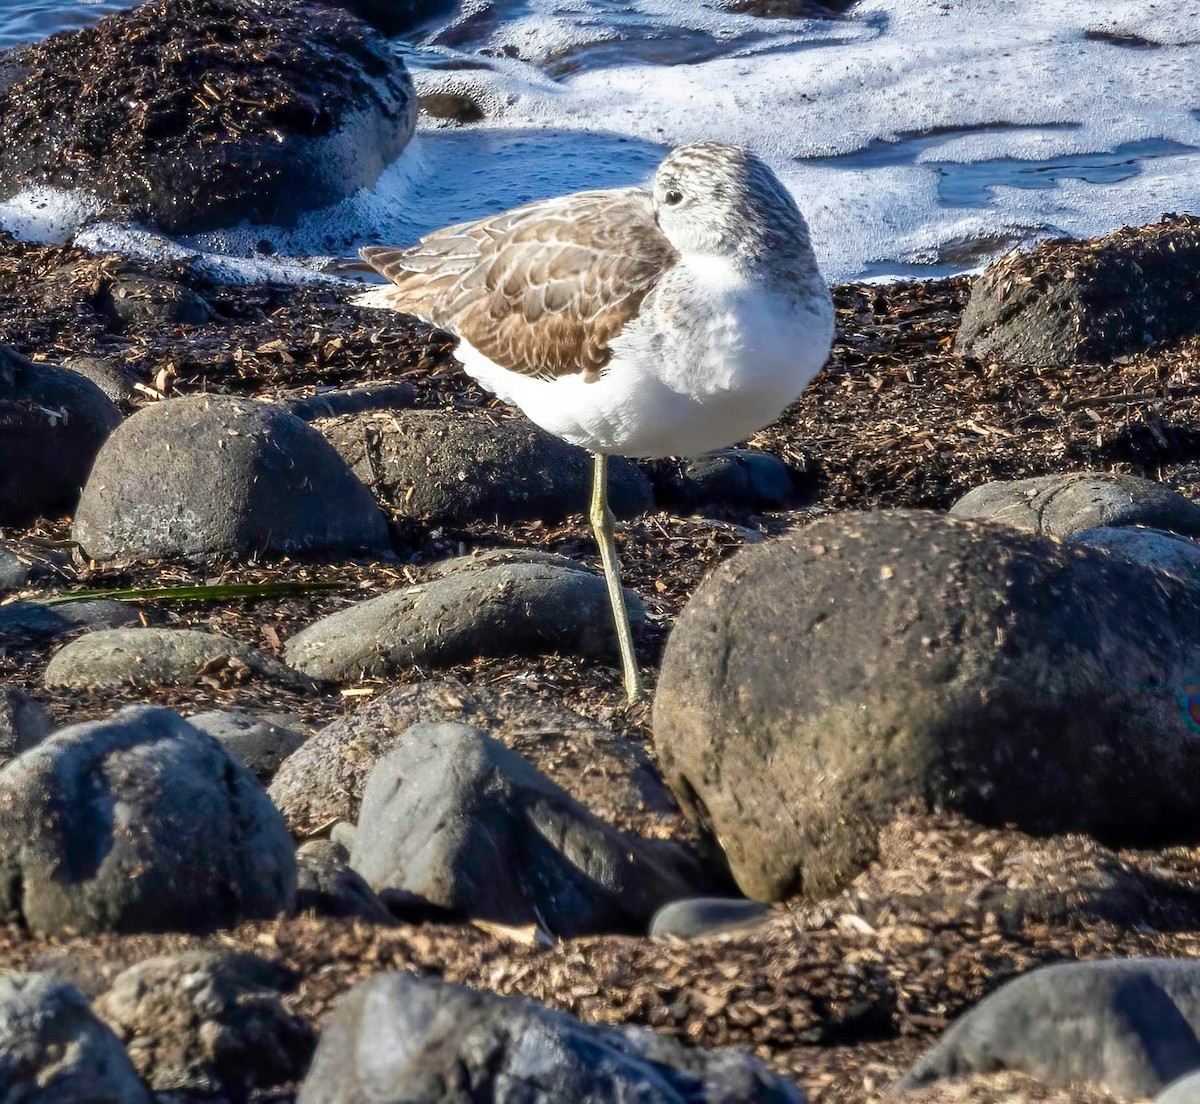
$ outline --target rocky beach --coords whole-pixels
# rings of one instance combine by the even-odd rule
[[[410,3],[155,0],[0,55],[0,202],[71,204],[83,221],[65,236],[0,230],[0,1097],[48,1102],[674,1101],[963,1104],[1183,1104],[1200,1099],[1200,323],[1195,290],[1200,222],[1188,209],[1086,238],[1042,235],[969,275],[836,284],[837,332],[828,365],[780,421],[734,447],[694,461],[612,462],[612,508],[647,703],[625,704],[600,563],[587,521],[588,455],[540,431],[461,372],[450,337],[410,317],[352,305],[359,280],[330,259],[281,255],[275,231],[369,191],[429,122],[473,124],[469,99],[415,80],[390,39],[445,13]],[[855,10],[768,3],[730,18],[837,25]],[[484,4],[450,23],[466,39],[496,14]],[[243,256],[212,246],[233,225],[256,242]]]

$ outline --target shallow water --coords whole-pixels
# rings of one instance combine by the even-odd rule
[[[412,42],[398,44],[420,89],[477,104],[484,121],[463,127],[425,119],[418,139],[374,187],[291,227],[241,227],[193,239],[187,247],[249,254],[265,238],[284,255],[351,253],[363,241],[406,243],[436,227],[563,191],[644,181],[670,145],[704,136],[753,145],[773,164],[807,213],[823,265],[831,278],[952,272],[979,265],[1007,246],[1050,234],[1091,235],[1200,206],[1200,3],[1151,5],[1113,0],[963,0],[862,0],[845,19],[766,19],[730,15],[692,0],[465,0],[458,18],[426,29]],[[83,19],[115,4],[0,2],[0,36],[10,33],[15,12],[41,10],[40,21]],[[0,205],[0,223],[12,224],[20,208],[24,233],[61,236],[77,216],[48,206],[31,218],[27,203]]]
[[[59,31],[77,29],[91,24],[104,15],[131,6],[130,0],[71,0],[65,3],[58,0],[0,0],[0,50],[28,41],[39,40]]]

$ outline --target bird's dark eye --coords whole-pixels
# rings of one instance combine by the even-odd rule
[[[683,193],[675,189],[671,189],[665,192],[664,200],[666,204],[671,206],[678,205],[683,199]]]

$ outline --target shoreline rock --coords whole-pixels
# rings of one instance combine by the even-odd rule
[[[689,601],[668,639],[653,711],[654,739],[665,778],[692,817],[720,840],[742,892],[759,900],[821,899],[844,887],[877,853],[879,828],[910,800],[958,811],[983,824],[1005,823],[1040,834],[1081,830],[1108,844],[1150,845],[1194,839],[1200,792],[1193,784],[1200,758],[1188,707],[1200,669],[1200,586],[1122,562],[1102,553],[993,525],[929,513],[898,511],[828,517],[792,535],[744,550],[712,574]]]
[[[250,558],[277,554],[318,558],[341,554],[387,554],[391,549],[387,523],[369,490],[352,474],[332,447],[304,421],[271,404],[220,395],[193,395],[149,405],[128,419],[98,453],[74,518],[72,535],[89,557],[99,560]]]
[[[979,359],[1026,365],[1042,364],[1105,363],[1120,356],[1187,337],[1200,331],[1200,302],[1194,294],[1194,274],[1200,263],[1200,216],[1176,215],[1143,227],[1124,227],[1107,236],[1083,241],[1063,238],[1045,242],[1030,252],[1013,252],[993,263],[975,283],[957,333],[956,350]]]
[[[45,686],[84,690],[193,685],[207,678],[216,683],[236,684],[256,677],[291,689],[312,690],[314,685],[308,678],[273,657],[229,637],[193,629],[151,628],[101,629],[86,633],[59,649],[48,663],[44,678]]]
[[[292,911],[296,899],[295,851],[282,818],[251,773],[228,754],[215,739],[196,730],[171,711],[153,707],[129,707],[104,720],[63,728],[8,764],[0,773],[0,912],[42,936],[101,932],[208,931],[249,918],[271,918]]]
[[[1064,1086],[1092,1085],[1128,1098],[1147,1098],[1177,1079],[1200,1068],[1200,1042],[1195,1031],[1200,1023],[1200,963],[1187,959],[1150,959],[1057,964],[1036,970],[1007,983],[968,1012],[899,1080],[893,1091],[898,1095],[943,1079],[968,1073],[1006,1069],[1029,1073],[1043,1084]]]
[[[469,1097],[478,1100],[520,1099],[528,1104],[607,1104],[612,1101],[676,1102],[701,1100],[716,1104],[805,1104],[803,1092],[750,1056],[733,1051],[694,1049],[645,1028],[592,1026],[532,1001],[500,997],[427,978],[389,972],[357,986],[340,1001],[317,1049],[312,1068],[297,1098],[297,1104],[325,1104],[364,1099],[446,1100],[448,1086],[470,1085]]]
[[[310,624],[287,641],[284,654],[290,666],[318,680],[346,683],[369,677],[389,677],[408,667],[438,668],[487,656],[536,655],[554,651],[610,663],[618,653],[606,584],[597,574],[580,568],[518,562],[482,567],[468,559],[463,570],[445,570],[432,580],[360,602]],[[645,610],[638,596],[626,591],[630,622],[635,629],[645,621]]]
[[[590,502],[592,461],[587,452],[549,435],[523,417],[483,418],[458,411],[408,410],[380,415],[362,414],[318,421],[314,423],[355,473],[398,517],[440,525],[458,525],[497,519],[503,524],[527,519],[555,523],[572,514],[586,513]],[[610,505],[616,517],[634,517],[655,508],[650,481],[631,460],[617,457],[610,462]]]
[[[1148,526],[1190,536],[1200,536],[1200,506],[1160,482],[1129,475],[1107,472],[1076,472],[1055,474],[1014,481],[997,481],[984,484],[963,495],[950,509],[951,515],[968,519],[994,522],[1053,537],[1068,538],[1085,531],[1102,527]]]
[[[123,421],[119,410],[95,383],[74,372],[47,364],[34,363],[6,345],[0,345],[0,525],[15,525],[74,509],[95,459],[104,443]]]
[[[296,981],[280,966],[251,955],[217,951],[148,958],[122,972],[96,1002],[95,1011],[126,1045],[138,1072],[155,1093],[193,1093],[228,1100],[249,1100],[251,1091],[286,1086],[304,1077],[317,1041],[311,1024],[287,1010],[282,1003],[283,991]]]
[[[93,1012],[85,996],[74,986],[43,973],[0,974],[0,1021],[4,1028],[0,1041],[0,1067],[4,1080],[4,1092],[8,1099],[51,1102],[92,1101],[116,1104],[149,1104],[150,1098],[116,1035]]]
[[[537,751],[552,750],[547,774],[563,788],[574,786],[581,800],[595,814],[623,829],[661,836],[665,826],[679,827],[679,815],[667,790],[642,746],[559,704],[520,690],[466,684],[454,679],[420,681],[387,691],[322,729],[283,762],[268,791],[295,834],[305,836],[332,821],[357,822],[364,787],[372,770],[414,723],[463,723],[486,731],[529,758]]]
[[[354,17],[333,7],[283,0],[152,0],[129,11],[116,13],[83,30],[58,34],[43,42],[18,49],[5,59],[7,77],[0,81],[0,126],[9,137],[0,153],[0,195],[9,196],[32,185],[79,188],[169,232],[199,232],[241,222],[291,223],[304,211],[322,207],[370,185],[404,148],[416,127],[416,97],[404,65],[378,33]]]
[[[447,910],[450,915],[511,925],[535,924],[559,939],[603,932],[644,933],[653,915],[670,902],[722,889],[687,848],[673,842],[648,840],[621,832],[597,818],[567,792],[538,772],[528,761],[479,729],[454,723],[413,725],[374,768],[365,788],[350,864],[378,894],[399,890]]]

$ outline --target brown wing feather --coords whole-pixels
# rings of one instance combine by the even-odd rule
[[[581,372],[594,379],[611,357],[610,342],[637,313],[645,297],[677,255],[656,224],[649,196],[637,189],[582,193],[530,204],[486,220],[449,227],[431,234],[409,249],[371,247],[360,250],[361,258],[397,286],[384,295],[388,304],[459,335],[495,363],[513,371],[550,378]]]

